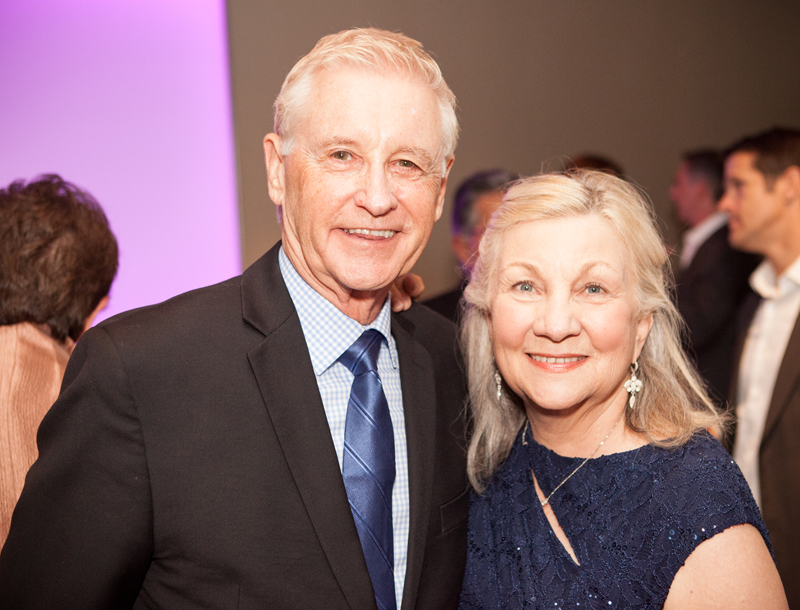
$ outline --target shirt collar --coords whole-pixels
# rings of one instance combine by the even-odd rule
[[[692,255],[696,252],[699,247],[712,235],[726,224],[728,220],[727,214],[723,212],[716,212],[695,226],[687,230],[683,236],[683,251],[691,251]]]
[[[762,262],[750,276],[750,285],[759,295],[766,299],[778,299],[790,292],[800,289],[800,256],[779,276],[777,275],[774,268],[767,258]]]
[[[279,253],[279,267],[285,283],[298,315],[308,348],[313,368],[318,377],[323,373],[368,329],[377,329],[386,339],[393,368],[398,368],[398,359],[395,341],[391,334],[391,312],[390,299],[388,295],[378,316],[371,324],[365,326],[346,315],[311,287],[297,272],[281,247]]]

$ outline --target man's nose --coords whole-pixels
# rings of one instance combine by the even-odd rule
[[[394,186],[384,167],[371,167],[364,179],[364,183],[357,200],[358,204],[368,210],[375,217],[384,215],[396,207],[397,203],[394,194]]]
[[[719,211],[723,211],[727,212],[732,211],[732,203],[731,198],[729,194],[729,190],[726,189],[717,204],[717,208]]]
[[[536,335],[548,338],[554,342],[560,342],[569,337],[579,335],[581,331],[581,326],[574,309],[575,306],[568,297],[561,297],[553,295],[547,295],[534,312],[533,330]]]

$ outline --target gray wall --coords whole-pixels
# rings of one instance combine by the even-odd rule
[[[606,154],[622,164],[628,176],[650,195],[663,222],[665,239],[674,243],[677,232],[666,193],[681,150],[705,146],[724,146],[742,135],[780,124],[800,127],[800,2],[719,0],[638,1],[608,0],[431,1],[305,0],[284,1],[228,0],[235,128],[237,145],[244,265],[250,264],[280,237],[273,206],[268,197],[261,141],[272,128],[271,106],[289,69],[323,35],[359,25],[400,31],[421,41],[435,56],[458,99],[461,136],[449,182],[447,208],[415,270],[425,279],[431,296],[456,284],[455,259],[449,248],[448,216],[453,192],[461,179],[473,171],[499,166],[524,174],[561,168],[563,158],[589,151]]]

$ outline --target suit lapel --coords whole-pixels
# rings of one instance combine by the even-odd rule
[[[777,424],[782,413],[788,404],[791,396],[798,388],[800,381],[800,318],[798,318],[793,329],[779,369],[772,395],[762,438],[762,445]]]
[[[412,609],[415,605],[420,581],[428,531],[435,451],[436,419],[436,391],[430,354],[413,338],[414,325],[402,316],[392,315],[392,333],[396,341],[399,357],[406,430],[408,462],[410,515],[407,566],[402,605],[403,609]]]
[[[350,606],[354,608],[374,608],[375,602],[370,579],[348,502],[332,439],[299,319],[284,283],[278,265],[278,245],[243,274],[242,284],[243,314],[244,320],[266,335],[264,341],[247,354],[275,432],[321,546]]]

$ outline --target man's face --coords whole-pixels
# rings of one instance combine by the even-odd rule
[[[410,270],[429,239],[434,221],[441,215],[447,175],[442,159],[440,114],[436,96],[425,86],[397,75],[381,75],[354,68],[335,72],[322,72],[314,78],[313,88],[298,124],[293,150],[276,165],[282,183],[275,187],[267,151],[272,199],[282,207],[284,249],[302,277],[332,302],[356,293],[374,293],[382,299],[391,281]],[[272,133],[264,142],[269,149],[271,137],[279,147],[279,138]]]
[[[729,237],[730,244],[737,249],[764,254],[777,235],[786,216],[787,208],[783,199],[773,188],[768,188],[764,175],[754,167],[755,153],[737,152],[728,157],[725,163],[725,193],[719,204],[720,209],[728,213],[730,230]]]
[[[701,198],[704,185],[703,181],[692,176],[686,163],[682,162],[676,171],[673,178],[669,193],[670,198],[674,205],[678,219],[682,222],[692,226],[696,224],[695,220],[698,213],[697,207]]]

